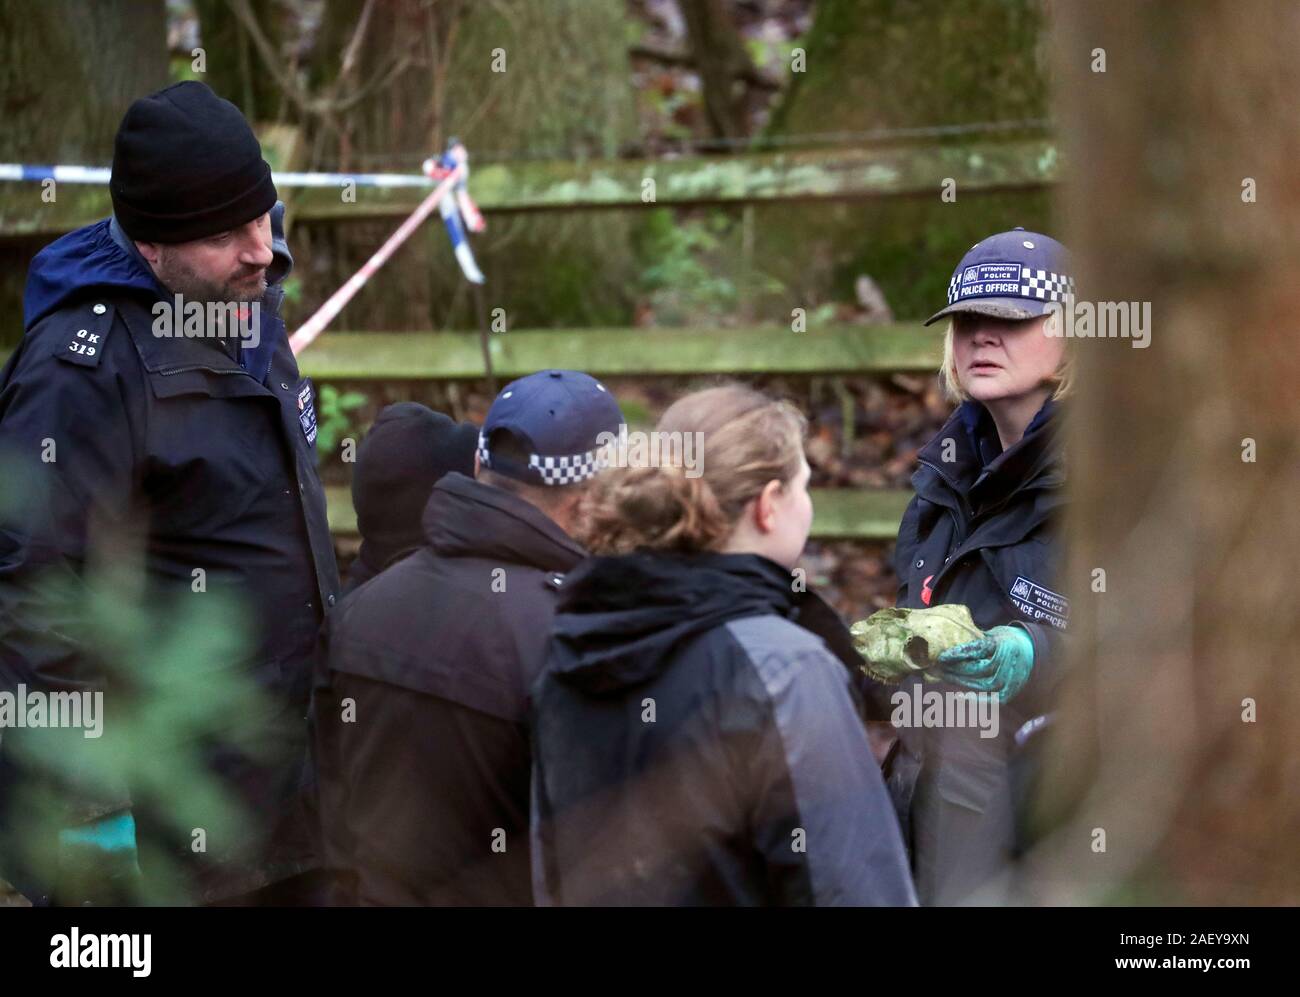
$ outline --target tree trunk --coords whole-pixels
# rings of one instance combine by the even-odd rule
[[[168,83],[165,12],[162,0],[134,0],[128,3],[98,3],[93,0],[50,0],[37,4],[16,0],[0,0],[0,97],[3,101],[4,127],[0,132],[0,158],[6,161],[107,164],[111,158],[113,139],[123,113],[133,99]]]
[[[1300,148],[1299,67],[1300,8],[1284,0],[1242,7],[1226,0],[1191,4],[1061,4],[1056,59],[1063,72],[1060,105],[1070,176],[1064,199],[1081,300],[1150,302],[1150,347],[1134,350],[1131,339],[1075,340],[1081,368],[1068,454],[1073,493],[1068,580],[1073,583],[1074,685],[1065,695],[1053,803],[1067,817],[1034,857],[1033,895],[1056,903],[1116,899],[1141,903],[1265,905],[1300,903],[1300,667],[1300,615],[1291,574],[1300,545],[1300,442],[1300,357],[1293,325],[1300,308],[1300,191],[1293,179]],[[1102,48],[1106,72],[1093,71]]]
[[[700,76],[706,112],[714,136],[721,138],[739,138],[747,133],[743,96],[738,96],[737,90],[746,71],[752,69],[752,64],[738,33],[728,5],[721,0],[679,0],[679,5],[688,30],[695,66]]]
[[[233,13],[226,0],[195,0],[206,67],[205,73],[197,77],[207,84],[219,95],[237,104],[251,123],[273,122],[280,118],[285,100],[273,77],[265,70],[248,32]],[[283,6],[262,0],[252,5],[260,31],[274,48],[279,49],[282,36]]]
[[[39,4],[17,0],[0,0],[0,105],[4,126],[0,131],[0,161],[39,164],[80,164],[106,166],[111,162],[114,136],[123,114],[133,100],[169,82],[164,0],[132,0],[128,3],[102,3],[91,0],[48,0]],[[22,334],[21,293],[30,259],[49,239],[23,239],[0,243],[0,345],[13,345]],[[40,184],[23,184],[36,204],[43,194]]]

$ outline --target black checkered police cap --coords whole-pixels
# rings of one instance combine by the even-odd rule
[[[1059,242],[1043,234],[1016,229],[988,237],[974,245],[961,261],[948,284],[947,305],[928,319],[926,325],[958,312],[975,313],[1008,320],[1023,320],[1045,315],[1049,302],[1060,302],[1074,291],[1067,251]]]
[[[605,386],[586,373],[569,370],[544,370],[514,381],[501,391],[491,406],[479,436],[478,454],[481,465],[499,474],[528,483],[551,486],[573,484],[589,479],[605,466],[599,442],[602,433],[609,433],[617,439],[623,419],[617,402]],[[528,453],[527,464],[491,452],[490,441],[497,430],[508,430]]]

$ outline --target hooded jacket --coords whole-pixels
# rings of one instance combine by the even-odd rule
[[[453,471],[435,485],[423,518],[425,545],[377,575],[344,599],[326,627],[321,670],[314,693],[314,754],[325,856],[339,883],[337,902],[367,905],[532,905],[527,840],[530,752],[527,725],[527,691],[541,664],[561,577],[584,557],[585,551],[540,510],[521,498]]]
[[[169,297],[111,218],[74,231],[42,250],[31,265],[25,298],[26,334],[0,375],[0,455],[13,498],[0,513],[0,687],[59,692],[113,688],[99,654],[105,641],[87,625],[86,571],[94,556],[122,538],[143,555],[146,589],[141,602],[160,632],[182,616],[175,602],[197,606],[198,593],[220,594],[230,632],[248,638],[241,651],[203,662],[201,642],[189,649],[196,658],[159,694],[203,696],[190,683],[228,678],[256,698],[199,728],[168,731],[201,757],[201,766],[234,805],[188,815],[189,824],[207,830],[206,851],[193,848],[190,831],[177,828],[171,801],[90,758],[102,742],[85,741],[87,779],[61,796],[55,823],[70,826],[129,808],[135,814],[138,839],[164,849],[185,872],[179,899],[206,902],[246,893],[311,865],[306,836],[292,818],[306,746],[306,714],[316,633],[338,590],[337,571],[315,459],[312,385],[300,376],[278,314],[280,283],[293,265],[281,232],[282,205],[272,212],[273,251],[257,349],[231,351],[222,341],[156,334],[154,304]],[[0,871],[39,903],[51,889],[16,856],[43,834],[13,800],[36,778],[7,731],[0,755]],[[53,578],[68,584],[61,598],[46,583]]]
[[[920,466],[911,479],[916,493],[903,518],[894,557],[900,584],[897,605],[910,608],[964,604],[981,630],[1009,624],[1022,627],[1034,641],[1034,663],[1028,683],[1012,701],[999,709],[997,737],[982,737],[974,727],[905,727],[900,730],[901,753],[887,764],[894,795],[910,803],[910,836],[918,889],[924,903],[952,903],[967,899],[1000,870],[1015,852],[1018,814],[1014,788],[1018,730],[1050,710],[1061,673],[1070,606],[1055,579],[1058,563],[1057,519],[1064,504],[1064,465],[1057,438],[1056,406],[1049,399],[1028,426],[1022,439],[1004,452],[987,409],[973,401],[964,403],[918,456]],[[961,690],[945,683],[921,684],[915,681],[904,686],[914,694]]]
[[[794,592],[789,571],[758,555],[640,553],[591,559],[566,579],[545,671],[534,689],[534,880],[539,902],[567,905],[908,905],[915,901],[897,821],[856,710],[850,673],[819,636],[800,625],[802,615],[825,620],[821,600]]]

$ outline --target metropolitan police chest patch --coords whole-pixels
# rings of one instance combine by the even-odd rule
[[[314,445],[317,435],[317,423],[311,383],[307,380],[299,390],[297,401],[299,421],[308,443]]]
[[[1066,630],[1069,612],[1069,601],[1064,597],[1021,576],[1017,576],[1009,591],[1010,599],[1020,612],[1030,619],[1037,622],[1045,622],[1060,630]]]

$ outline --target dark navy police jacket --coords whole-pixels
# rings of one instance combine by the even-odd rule
[[[918,890],[923,903],[947,903],[969,898],[1013,854],[1016,829],[1014,778],[1015,735],[1026,723],[1051,710],[1063,663],[1069,604],[1057,580],[1059,545],[1056,530],[1064,499],[1064,468],[1058,440],[1056,405],[1049,400],[1032,420],[1022,440],[1003,453],[992,419],[982,405],[970,400],[959,407],[940,432],[918,455],[919,466],[912,479],[915,493],[900,526],[894,558],[899,585],[897,606],[913,608],[959,604],[967,606],[980,629],[1011,624],[1022,626],[1034,641],[1035,661],[1029,682],[1011,702],[1000,707],[998,737],[982,738],[974,728],[904,728],[899,732],[905,756],[891,761],[891,792],[910,796],[910,837]],[[946,683],[911,684],[903,688],[925,691],[957,690]]]
[[[45,597],[42,578],[81,584],[89,557],[109,538],[132,533],[143,552],[148,605],[162,613],[169,600],[199,599],[195,591],[219,592],[231,603],[230,630],[243,638],[243,652],[199,666],[245,680],[260,693],[256,703],[226,713],[215,730],[195,732],[207,769],[245,810],[223,832],[214,818],[203,855],[195,853],[188,835],[174,841],[174,855],[190,871],[187,898],[203,902],[243,892],[303,868],[311,859],[290,825],[302,770],[312,660],[317,631],[340,586],[316,464],[313,385],[300,375],[278,313],[282,279],[293,265],[281,234],[282,204],[273,210],[274,256],[262,309],[260,350],[241,351],[226,340],[156,336],[151,305],[168,297],[111,218],[75,231],[45,248],[32,263],[25,300],[26,334],[0,376],[0,459],[10,501],[0,512],[0,689],[79,690],[101,688],[105,681],[99,641],[76,606]],[[64,795],[63,821],[74,823],[132,806],[141,838],[150,837],[149,807],[167,810],[167,800],[149,800],[141,789],[101,778]],[[0,876],[22,877],[21,842],[33,835],[11,805],[25,776],[9,730],[0,744],[0,866]],[[39,902],[49,884],[20,883]],[[55,460],[41,460],[52,440]]]

